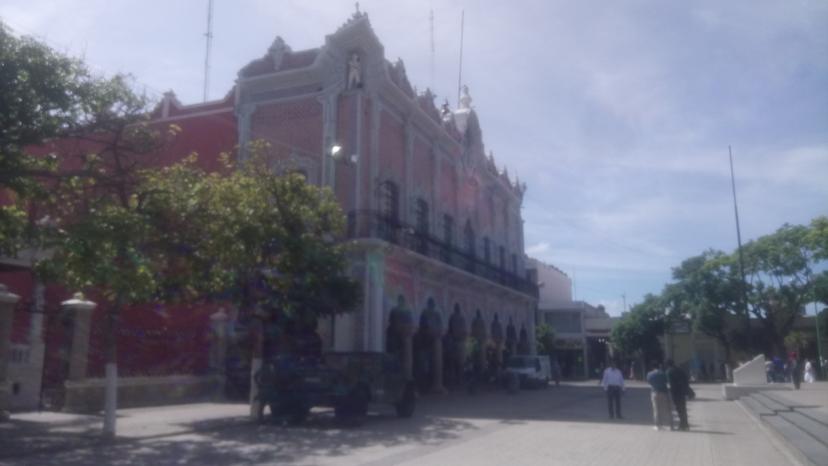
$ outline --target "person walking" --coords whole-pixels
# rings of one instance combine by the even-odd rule
[[[799,367],[798,354],[795,352],[791,352],[789,360],[788,365],[790,372],[791,381],[792,381],[795,389],[798,390],[800,389],[801,377],[801,373]]]
[[[679,430],[689,430],[689,426],[686,405],[686,401],[690,390],[689,379],[685,371],[675,365],[672,360],[667,360],[667,378],[669,383],[672,402],[675,408],[679,418]]]
[[[669,426],[670,430],[674,429],[668,389],[668,379],[661,363],[655,363],[651,371],[647,374],[646,379],[651,388],[651,399],[653,411],[654,429],[658,431],[662,430],[662,426],[665,428]]]
[[[811,361],[806,359],[804,367],[804,381],[807,383],[813,383],[815,380],[815,373],[813,365]]]
[[[617,368],[617,364],[613,361],[610,361],[610,365],[604,371],[601,384],[607,394],[609,413],[609,419],[623,419],[621,412],[621,394],[624,389],[624,380],[622,372]]]

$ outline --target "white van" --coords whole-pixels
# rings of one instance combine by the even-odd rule
[[[524,355],[520,356],[512,356],[506,362],[505,372],[507,377],[513,373],[518,377],[521,386],[540,386],[545,387],[552,378],[550,361],[548,356],[532,355]]]

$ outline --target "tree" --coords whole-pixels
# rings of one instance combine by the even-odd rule
[[[555,331],[549,324],[541,324],[536,327],[536,345],[538,354],[551,356],[554,352],[555,348]]]
[[[159,233],[142,202],[155,189],[146,183],[149,167],[156,163],[155,156],[166,141],[166,136],[175,134],[178,130],[171,128],[168,133],[147,123],[147,99],[132,92],[124,79],[117,77],[110,80],[95,82],[95,93],[86,95],[84,119],[90,132],[55,141],[53,147],[61,162],[58,173],[50,182],[51,194],[40,202],[40,209],[55,219],[54,227],[45,233],[45,245],[55,251],[54,256],[40,263],[37,268],[43,277],[56,279],[70,288],[91,291],[101,296],[107,319],[104,345],[107,386],[115,386],[117,378],[117,334],[119,314],[126,305],[146,302],[157,296],[163,274],[158,257],[166,250],[158,242]],[[115,436],[115,390],[106,390],[104,436]]]
[[[135,122],[143,113],[146,100],[134,95],[126,86],[124,77],[118,76],[108,79],[93,76],[81,61],[66,56],[31,38],[17,38],[0,22],[0,106],[3,110],[0,114],[0,193],[5,192],[10,201],[0,209],[0,253],[12,255],[25,245],[29,203],[46,195],[47,182],[77,176],[86,176],[84,169],[76,160],[67,160],[72,156],[84,156],[86,147],[75,146],[72,151],[67,144],[49,145],[52,141],[88,139],[91,145],[113,142],[113,129]],[[28,227],[34,226],[30,220]]]
[[[144,301],[154,294],[158,281],[147,245],[152,243],[153,234],[133,197],[140,189],[143,170],[157,162],[152,158],[174,133],[148,124],[148,99],[133,92],[126,77],[103,78],[92,75],[81,61],[67,57],[32,39],[15,37],[0,24],[0,109],[0,188],[13,203],[5,205],[0,213],[0,253],[12,255],[37,239],[39,244],[56,252],[54,257],[38,264],[36,269],[43,279],[53,278],[72,288],[98,291],[104,300],[108,324],[106,343],[107,384],[115,385],[116,370],[116,317],[125,304]],[[113,390],[107,390],[105,435],[115,435]]]
[[[759,320],[765,339],[772,347],[778,354],[785,354],[785,339],[797,318],[804,315],[804,306],[814,294],[814,275],[813,270],[817,256],[810,240],[810,229],[806,226],[793,226],[785,224],[772,234],[761,237],[744,245],[745,269],[748,282],[749,310]]]
[[[639,360],[643,364],[654,361],[660,361],[663,357],[663,351],[658,337],[662,336],[668,323],[667,316],[665,312],[666,306],[665,302],[661,296],[647,294],[644,298],[643,302],[632,307],[630,311],[622,317],[618,324],[614,327],[611,333],[612,344],[617,352]]]
[[[677,319],[690,319],[695,330],[716,339],[724,348],[726,360],[730,361],[733,343],[740,340],[737,335],[735,323],[742,314],[741,279],[739,275],[737,263],[732,261],[731,257],[720,251],[708,250],[701,254],[684,260],[681,265],[673,269],[673,278],[675,282],[665,287],[663,294],[669,305],[671,316]]]
[[[150,197],[149,207],[159,212],[154,218],[163,220],[161,242],[173,248],[168,256],[178,275],[195,274],[199,279],[179,284],[168,282],[176,293],[186,292],[185,287],[195,287],[195,294],[231,301],[253,325],[252,370],[257,370],[262,358],[264,324],[278,324],[281,338],[277,342],[278,351],[297,344],[296,333],[314,334],[318,318],[353,310],[361,300],[361,287],[347,274],[344,242],[339,241],[344,235],[345,218],[329,190],[312,186],[300,175],[276,176],[261,144],[251,150],[254,155],[239,166],[234,166],[226,156],[227,174],[204,173],[190,160],[164,170],[152,184],[157,192]]]

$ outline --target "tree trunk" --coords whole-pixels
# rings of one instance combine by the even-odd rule
[[[117,337],[119,313],[123,302],[119,296],[114,305],[107,314],[107,329],[105,339],[105,398],[104,413],[103,436],[107,438],[114,438],[116,434],[117,387]]]

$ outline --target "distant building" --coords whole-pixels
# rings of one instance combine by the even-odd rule
[[[594,306],[585,302],[572,300],[572,282],[569,276],[558,268],[535,259],[530,259],[529,263],[537,275],[539,290],[538,313],[538,323],[550,325],[556,334],[555,356],[558,360],[564,377],[580,378],[597,376],[610,356],[609,339],[611,330],[617,319],[609,316],[602,306]]]

